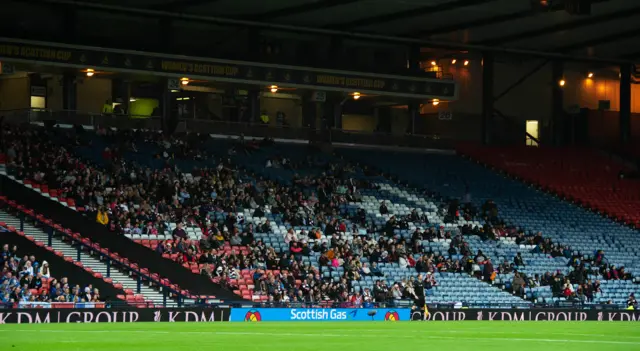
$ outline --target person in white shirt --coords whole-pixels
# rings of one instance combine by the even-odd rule
[[[361,270],[361,274],[366,276],[370,276],[371,275],[371,271],[367,264],[368,263],[363,263]]]
[[[298,241],[297,235],[296,235],[295,231],[291,228],[290,228],[285,235],[285,243],[288,244],[292,241]]]
[[[392,288],[392,295],[394,300],[401,300],[402,298],[402,293],[399,288],[398,284],[394,284],[394,285]]]
[[[47,261],[43,261],[42,265],[39,270],[39,273],[45,278],[50,278],[51,276],[50,266],[49,265]]]
[[[20,273],[23,275],[33,275],[34,273],[33,268],[30,261],[27,261],[25,264],[25,265],[22,272]]]
[[[401,256],[400,256],[399,260],[399,264],[400,268],[407,268],[409,265],[408,261],[405,255]]]

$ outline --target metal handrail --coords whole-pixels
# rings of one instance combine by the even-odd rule
[[[114,127],[122,129],[140,129],[162,131],[162,118],[158,116],[142,116],[122,114],[105,114],[67,110],[39,109],[19,109],[17,110],[0,110],[0,116],[4,116],[7,123],[44,123],[51,121],[64,124],[90,126],[95,128],[102,127]],[[200,133],[219,134],[243,134],[258,137],[268,136],[274,138],[308,140],[315,134],[321,133],[323,129],[318,129],[308,126],[265,125],[259,122],[249,121],[240,122],[236,121],[194,119],[179,119],[177,131],[196,131]],[[393,135],[389,133],[361,131],[337,128],[327,128],[323,130],[329,135],[329,140],[345,138],[344,142],[348,141],[350,136],[356,136],[376,138],[399,138],[404,139],[408,136],[404,134]],[[436,134],[411,134],[410,138],[426,141],[445,141],[450,139]]]
[[[47,246],[52,248],[52,242],[53,236],[57,233],[64,235],[66,238],[71,240],[73,244],[77,245],[77,261],[81,261],[81,254],[83,248],[92,253],[98,255],[100,259],[105,259],[107,264],[107,278],[110,278],[111,266],[115,263],[134,273],[138,277],[137,282],[137,293],[140,293],[142,282],[145,280],[153,283],[162,288],[163,292],[163,306],[167,305],[167,294],[176,294],[178,306],[182,306],[185,298],[189,298],[178,291],[164,285],[159,281],[149,275],[142,272],[138,269],[133,268],[121,261],[99,251],[97,251],[92,247],[77,239],[70,234],[64,231],[56,231],[55,226],[50,225],[36,216],[21,209],[19,205],[13,205],[4,197],[0,197],[0,202],[19,211],[20,228],[19,229],[22,233],[24,230],[24,225],[26,217],[33,219],[35,223],[39,224],[50,229],[47,231],[48,239]]]

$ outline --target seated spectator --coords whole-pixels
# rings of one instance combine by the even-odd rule
[[[26,261],[24,265],[23,269],[20,273],[22,277],[24,275],[32,276],[34,273],[33,268],[30,261]]]
[[[183,255],[183,263],[197,263],[196,256],[193,249],[189,247]]]
[[[515,272],[514,275],[512,282],[512,290],[514,295],[523,296],[524,296],[525,291],[524,286],[525,288],[525,282],[519,272]]]
[[[371,273],[373,276],[382,277],[383,275],[383,274],[378,266],[376,262],[373,262],[371,268]]]
[[[539,274],[535,274],[533,278],[529,280],[529,284],[528,284],[531,288],[540,287],[541,285]]]
[[[393,300],[397,301],[401,300],[403,296],[399,286],[398,284],[394,284],[391,289],[391,292]]]
[[[39,271],[39,275],[40,274],[45,278],[51,278],[51,271],[49,265],[50,264],[46,261],[43,261]]]
[[[213,270],[210,264],[208,263],[204,263],[202,266],[200,273],[202,275],[210,279],[213,279]]]
[[[564,297],[568,298],[570,296],[575,292],[573,286],[570,282],[569,279],[566,279],[565,281],[562,289]]]
[[[595,257],[593,263],[596,266],[600,266],[604,264],[606,260],[604,251],[602,250],[597,250],[595,254]]]
[[[172,235],[174,239],[174,240],[178,238],[182,239],[186,239],[188,236],[186,232],[183,228],[183,224],[182,223],[178,223],[176,227],[173,231]]]
[[[98,211],[96,216],[96,220],[99,224],[104,225],[106,226],[109,222],[109,217],[107,212],[105,208],[104,207],[100,207]]]
[[[238,246],[242,245],[242,239],[239,234],[236,231],[230,239],[230,245],[233,246]]]
[[[292,243],[291,241],[290,251],[294,256],[299,257],[301,258],[302,254],[302,247],[298,246],[298,242],[294,241]]]
[[[424,285],[425,293],[429,296],[433,295],[433,291],[432,289],[438,285],[434,275],[430,272],[427,272],[426,277],[424,281]]]
[[[524,261],[520,252],[518,252],[514,258],[514,262],[515,266],[519,267],[523,267],[525,266]]]
[[[631,293],[628,298],[627,303],[628,310],[629,309],[637,310],[638,308],[638,303],[635,297],[635,293]]]
[[[385,202],[383,201],[380,206],[379,209],[380,214],[385,215],[389,213],[388,208]]]

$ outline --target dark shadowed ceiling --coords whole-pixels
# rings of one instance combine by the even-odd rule
[[[562,0],[548,0],[555,4],[547,12],[533,11],[530,0],[87,0],[80,2],[69,0],[8,0],[6,8],[42,6],[41,18],[26,9],[9,20],[22,22],[22,28],[39,26],[41,32],[49,30],[42,24],[52,11],[64,17],[73,7],[91,11],[90,15],[79,12],[72,18],[64,18],[64,23],[88,21],[87,28],[93,25],[118,35],[145,33],[146,38],[156,36],[162,26],[149,21],[171,17],[191,26],[191,22],[209,22],[217,26],[216,19],[248,21],[255,23],[309,27],[318,29],[354,33],[366,33],[451,43],[459,43],[614,59],[635,60],[640,58],[640,0],[592,0],[591,15],[572,15],[565,11]],[[224,30],[219,26],[219,30],[202,29],[196,32],[218,44],[235,40],[237,32]],[[138,16],[125,26],[115,15]],[[177,35],[178,40],[194,39],[192,34]],[[179,33],[175,26],[167,32]],[[99,29],[80,30],[91,33]],[[131,23],[138,27],[134,29],[130,28]],[[291,30],[293,36],[297,30]],[[138,41],[143,46],[147,43]]]
[[[313,27],[353,32],[364,32],[445,41],[574,54],[582,56],[593,56],[613,58],[635,58],[640,56],[640,0],[593,0],[591,15],[581,16],[567,14],[562,5],[544,13],[532,11],[530,0],[94,0],[93,2],[171,12]]]

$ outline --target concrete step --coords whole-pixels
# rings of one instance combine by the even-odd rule
[[[111,266],[110,275],[114,282],[122,284],[123,288],[137,291],[138,284],[137,280]],[[95,257],[90,256],[85,252],[81,252],[81,261],[85,267],[91,268],[93,271],[106,275],[107,269],[106,263]],[[69,244],[57,238],[52,238],[52,248],[63,253],[66,256],[76,259],[78,253],[76,248]],[[146,285],[142,285],[139,292],[144,296],[145,300],[151,301],[155,304],[161,304],[163,300],[162,293]],[[37,240],[48,244],[48,234],[35,227],[25,222],[24,229],[25,234],[33,237]],[[20,227],[20,220],[4,212],[0,211],[0,220],[18,228]],[[167,302],[168,306],[177,306],[177,302],[168,298]]]

